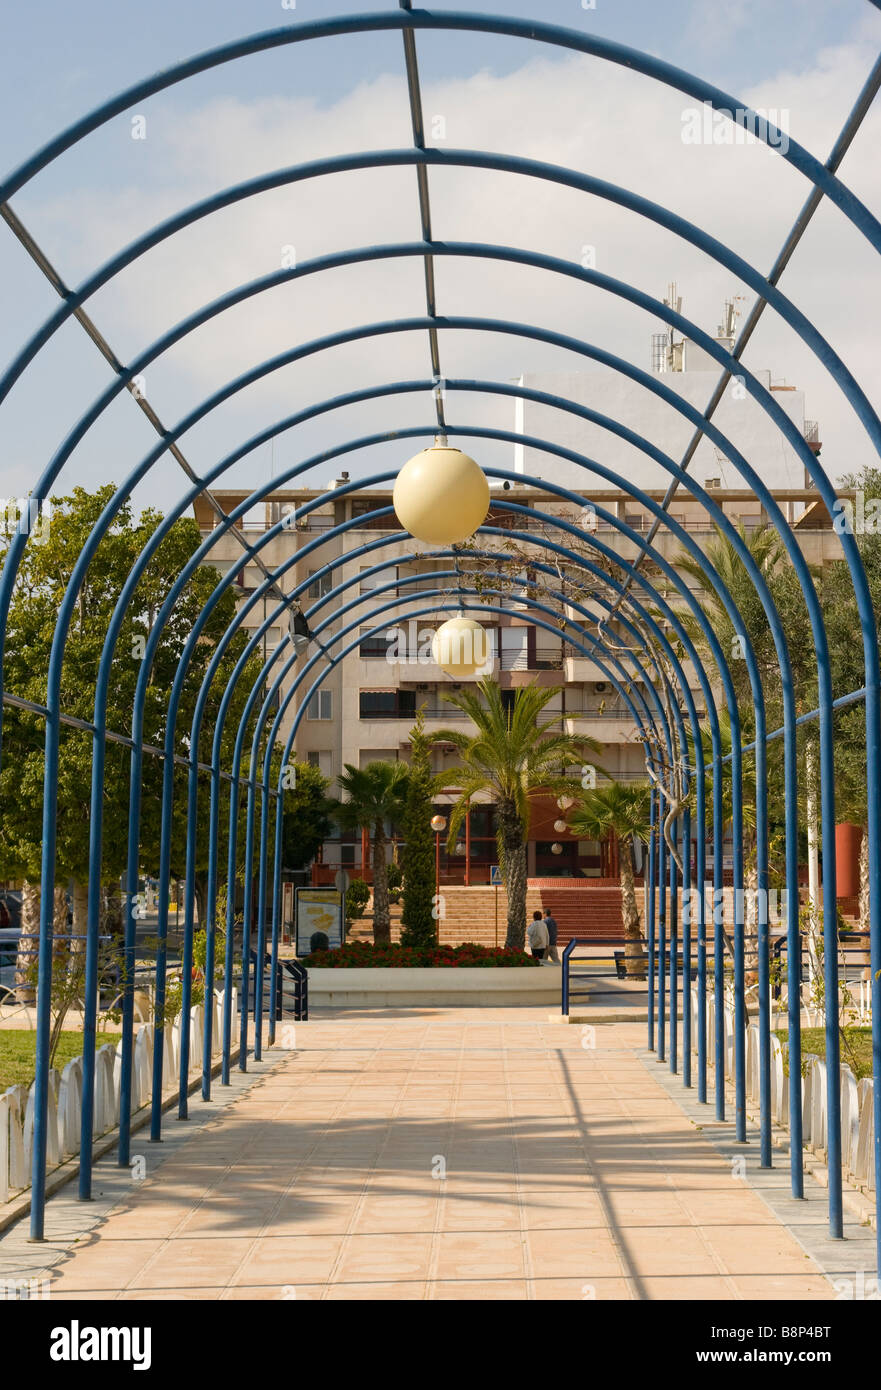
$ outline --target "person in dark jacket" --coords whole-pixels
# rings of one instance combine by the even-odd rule
[[[544,920],[548,933],[548,945],[546,958],[554,962],[559,963],[559,957],[557,952],[558,924],[551,914],[550,909],[544,909]]]

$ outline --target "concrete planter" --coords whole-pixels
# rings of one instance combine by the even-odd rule
[[[309,969],[309,1005],[341,1007],[423,1006],[434,1007],[541,1005],[559,1004],[561,983],[560,968],[554,965],[544,965],[539,968],[519,967]]]

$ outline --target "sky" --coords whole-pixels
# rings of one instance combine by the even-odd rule
[[[330,37],[249,56],[178,84],[113,119],[63,155],[16,194],[10,205],[70,287],[75,287],[109,258],[165,218],[240,181],[317,158],[412,145],[401,36],[388,33]],[[455,32],[417,33],[428,143],[442,150],[469,148],[525,156],[598,176],[677,211],[767,272],[810,189],[804,177],[764,145],[695,146],[681,138],[691,98],[617,64],[520,39]],[[744,0],[733,8],[694,0],[597,0],[593,9],[576,0],[482,0],[481,10],[554,23],[641,49],[712,82],[753,108],[787,114],[778,123],[822,161],[826,158],[879,52],[881,13],[869,0]],[[400,167],[361,170],[288,184],[239,202],[164,241],[92,296],[88,310],[122,362],[129,362],[187,315],[246,281],[335,251],[420,238],[415,171]],[[45,0],[37,7],[0,0],[0,46],[6,57],[0,93],[0,169],[8,173],[59,130],[126,86],[195,53],[258,31],[384,7],[363,1],[154,0],[149,9],[113,0]],[[747,313],[754,291],[682,239],[609,201],[511,173],[447,167],[429,170],[434,238],[508,244],[594,265],[660,299],[675,280],[685,314],[713,333],[727,297]],[[144,372],[144,393],[169,429],[235,377],[282,352],[352,326],[425,314],[421,262],[397,257],[294,280],[227,310],[166,352]],[[281,368],[241,391],[184,434],[180,447],[201,476],[262,430],[313,404],[362,387],[431,377],[427,334],[414,329],[333,348]],[[594,288],[537,269],[459,257],[437,258],[438,313],[537,323],[600,345],[647,367],[656,318]],[[881,412],[881,361],[877,349],[881,270],[867,242],[836,208],[822,205],[780,285],[824,334]],[[0,408],[2,493],[23,496],[111,379],[110,371],[79,327],[69,322],[40,353]],[[866,431],[814,355],[773,313],[766,313],[744,362],[806,392],[806,414],[820,422],[824,466],[833,479],[872,461]],[[433,422],[430,397],[424,391],[335,410],[286,431],[223,474],[215,486],[258,486],[354,439]],[[85,435],[54,485],[56,494],[128,478],[156,441],[134,403],[123,392]],[[569,351],[506,334],[446,329],[440,333],[443,375],[508,382],[524,371],[597,370]],[[4,224],[0,224],[0,357],[5,365],[55,308],[58,300]],[[839,173],[876,216],[881,216],[881,105],[877,98]],[[396,469],[427,440],[386,442],[315,463],[296,476],[306,486],[323,486],[344,467],[356,478]],[[512,427],[511,402],[450,391],[446,415],[453,426]],[[185,490],[179,467],[166,458],[134,490],[135,502],[167,509]],[[469,446],[488,465],[510,466],[510,447],[486,441]]]

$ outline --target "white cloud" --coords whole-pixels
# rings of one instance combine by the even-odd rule
[[[543,57],[504,77],[486,73],[424,84],[424,110],[446,121],[445,147],[476,147],[517,154],[590,172],[667,205],[732,245],[767,271],[808,190],[807,181],[762,147],[702,148],[681,143],[682,114],[687,98],[619,68],[580,56],[555,62]],[[83,272],[173,210],[239,179],[308,159],[358,150],[407,147],[410,137],[403,80],[382,75],[330,106],[274,96],[252,103],[223,99],[189,112],[168,105],[151,127],[152,147],[129,188],[87,191],[43,205],[38,220],[66,237],[66,257]],[[235,285],[277,268],[290,244],[300,262],[336,249],[419,238],[415,172],[404,167],[308,181],[249,200],[193,227],[156,250],[95,299],[95,318],[128,357],[190,311]],[[585,246],[595,247],[597,267],[661,298],[670,279],[678,281],[686,313],[713,331],[724,296],[752,293],[681,240],[608,202],[543,182],[499,173],[450,168],[430,171],[435,238],[506,242],[580,262]],[[153,371],[147,390],[167,419],[259,360],[347,325],[425,312],[421,264],[416,259],[335,271],[261,296],[201,330]],[[536,322],[601,343],[647,367],[650,333],[660,325],[620,302],[559,277],[485,261],[438,261],[439,311]],[[823,210],[782,282],[842,353],[877,405],[881,388],[870,305],[881,287],[877,259],[836,210]],[[427,343],[410,339],[369,341],[281,373],[228,408],[216,436],[229,443],[313,396],[322,398],[372,382],[428,374]],[[784,72],[743,96],[754,108],[789,108],[792,135],[824,158],[867,72],[874,54],[868,40],[819,53],[811,72]],[[863,433],[821,368],[768,313],[748,361],[807,389],[809,414],[821,418],[825,465],[834,476],[867,456]],[[442,334],[444,374],[507,379],[523,370],[574,365],[572,357],[508,338]],[[881,116],[871,113],[842,173],[872,208],[881,208],[881,171],[875,156]],[[363,411],[358,420],[428,419],[429,411],[412,403]],[[340,426],[327,422],[307,439],[340,439]],[[485,407],[474,401],[467,418],[476,423]],[[201,437],[209,453],[215,436],[207,425]]]

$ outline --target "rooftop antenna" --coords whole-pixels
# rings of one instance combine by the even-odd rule
[[[667,293],[664,300],[665,305],[677,314],[681,312],[682,300],[678,293],[678,287],[676,282],[669,282],[667,289]]]
[[[736,325],[743,313],[737,304],[746,298],[741,295],[733,295],[724,301],[722,320],[717,332],[717,337],[734,339],[736,331]]]
[[[673,349],[675,344],[674,329],[671,324],[665,324],[663,332],[652,334],[651,349],[651,364],[653,373],[663,373],[673,369]],[[677,314],[681,312],[682,301],[676,282],[669,282],[664,300],[664,305]]]

